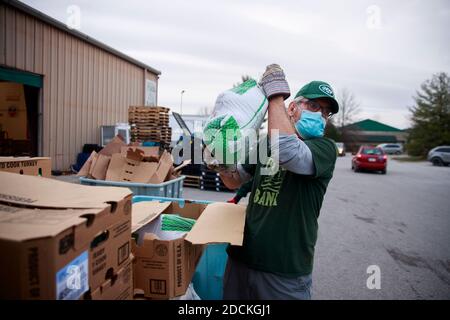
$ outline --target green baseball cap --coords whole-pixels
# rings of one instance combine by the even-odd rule
[[[313,81],[303,86],[300,90],[299,90],[295,96],[295,98],[302,96],[308,99],[324,98],[329,100],[331,105],[331,112],[336,113],[339,111],[339,105],[335,98],[333,90],[329,84],[325,82],[321,81]]]

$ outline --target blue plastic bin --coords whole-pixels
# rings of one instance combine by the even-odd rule
[[[227,244],[209,244],[206,247],[195,271],[192,282],[194,286],[194,289],[201,299],[206,300],[221,300],[223,296],[223,279],[227,258],[226,247],[227,249]],[[181,198],[151,197],[153,196],[133,196],[133,203],[144,201],[177,201],[181,207],[186,200]],[[208,204],[212,201],[194,200],[188,200],[194,203]]]
[[[142,145],[146,147],[159,146],[160,144],[160,142],[148,141],[144,141],[143,140]]]
[[[223,280],[227,259],[226,249],[229,244],[208,244],[196,268],[192,282],[194,285],[194,289],[201,299],[206,300],[222,300],[223,296]]]
[[[166,182],[158,184],[135,183],[127,182],[121,182],[91,179],[83,177],[80,177],[80,183],[84,185],[99,186],[104,186],[125,187],[131,189],[135,196],[139,195],[150,196],[164,197],[175,198],[181,198],[183,194],[183,181],[185,178],[185,176],[181,176],[177,178]]]

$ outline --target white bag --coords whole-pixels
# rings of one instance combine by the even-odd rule
[[[190,283],[184,295],[172,298],[169,300],[201,300],[201,299],[195,291],[192,283]]]
[[[262,90],[253,79],[249,79],[240,85],[224,92],[218,96],[212,113],[205,125],[203,129],[203,137],[206,147],[204,159],[207,164],[231,164],[236,163],[245,158],[245,154],[248,153],[247,147],[244,154],[242,154],[244,143],[250,136],[256,136],[256,131],[260,128],[268,107],[268,102]],[[256,139],[249,139],[252,144],[256,143]],[[253,144],[248,147],[252,148]]]

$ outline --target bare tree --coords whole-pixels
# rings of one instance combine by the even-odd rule
[[[233,87],[236,87],[248,80],[253,79],[248,75],[242,75],[241,78],[241,82],[240,82],[233,84]]]
[[[341,128],[345,126],[354,122],[356,117],[360,111],[360,104],[356,100],[354,94],[345,87],[341,92],[338,98],[339,102],[339,112],[336,116],[335,123],[337,126]]]

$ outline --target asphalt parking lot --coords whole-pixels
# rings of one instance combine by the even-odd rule
[[[334,176],[327,191],[319,220],[319,237],[316,249],[315,264],[313,276],[313,299],[450,299],[450,167],[434,167],[426,162],[400,162],[388,159],[388,174],[366,173],[354,173],[350,168],[351,155],[338,158]],[[184,198],[203,199],[223,201],[231,197],[233,193],[207,192],[189,188],[184,188]],[[366,283],[369,276],[367,269],[371,264],[379,267],[381,276],[380,289],[368,289]]]

